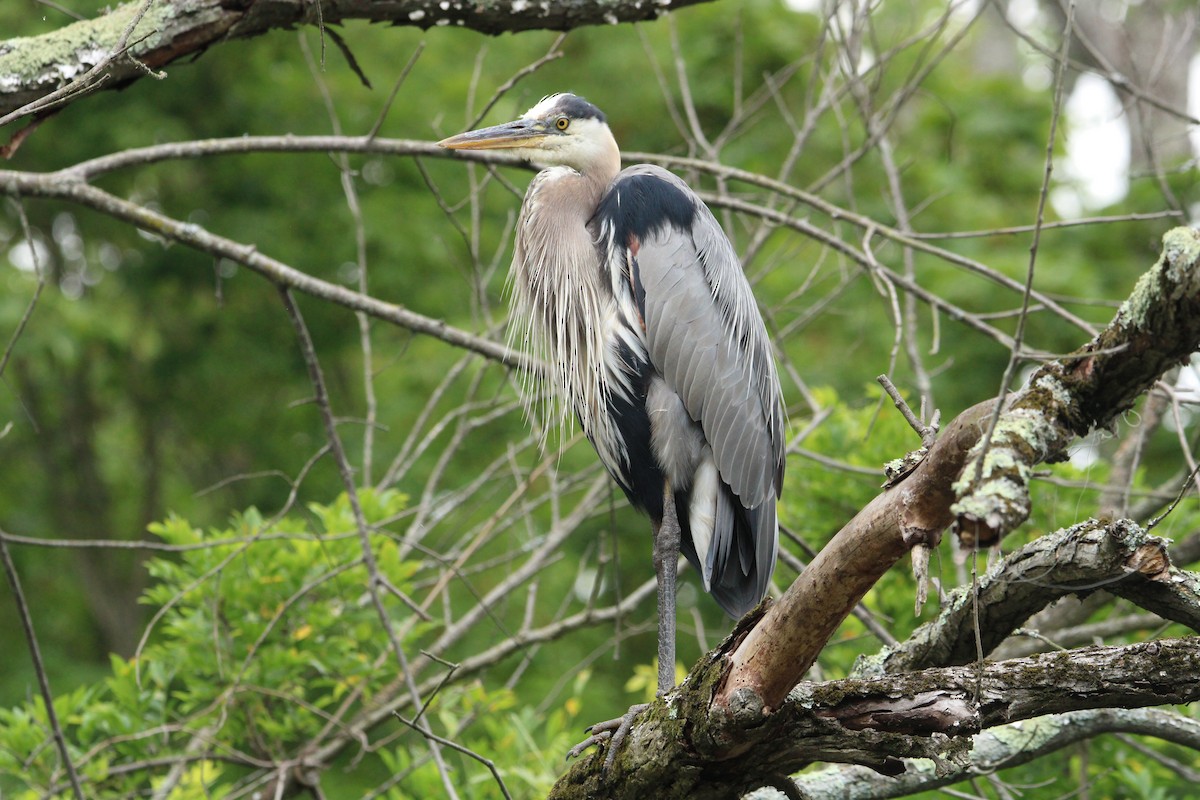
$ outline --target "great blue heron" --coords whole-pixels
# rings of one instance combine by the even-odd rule
[[[658,582],[658,691],[662,695],[675,685],[675,579],[680,549],[702,578],[705,588],[729,614],[740,616],[757,604],[767,591],[776,558],[778,540],[776,510],[784,470],[783,417],[779,383],[765,327],[732,245],[705,204],[680,178],[657,166],[639,165],[620,171],[619,149],[600,109],[576,95],[548,95],[516,121],[452,136],[438,143],[449,149],[505,149],[544,168],[529,185],[518,220],[511,278],[515,339],[547,365],[563,419],[573,410],[603,463],[633,505],[648,514],[654,527],[654,561]],[[610,762],[639,705],[622,718],[593,726],[587,745],[614,734],[605,759]]]

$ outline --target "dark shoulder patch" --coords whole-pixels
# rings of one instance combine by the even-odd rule
[[[669,227],[684,230],[690,229],[697,212],[697,205],[694,195],[662,176],[633,168],[618,175],[598,206],[593,219],[602,229],[606,224],[612,227],[615,243],[626,246],[632,237],[640,241]]]

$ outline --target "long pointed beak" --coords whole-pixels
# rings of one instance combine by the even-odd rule
[[[526,120],[517,120],[512,122],[467,132],[441,140],[437,144],[444,148],[460,150],[502,149],[534,146],[549,135],[545,128],[541,124]]]

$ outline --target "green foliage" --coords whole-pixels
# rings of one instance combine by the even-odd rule
[[[818,388],[812,393],[819,406],[828,410],[829,416],[800,444],[804,448],[848,467],[845,471],[831,469],[825,464],[807,460],[789,462],[781,504],[781,517],[802,539],[819,548],[877,492],[883,481],[883,465],[917,447],[920,443],[902,418],[891,409],[869,399],[850,404],[840,398],[833,388]],[[868,388],[864,393],[869,398],[872,393]],[[883,396],[876,387],[874,394]],[[870,469],[876,474],[863,474]]]
[[[154,784],[167,779],[167,768],[153,766],[156,759],[193,754],[170,796],[177,799],[222,797],[252,763],[293,752],[316,737],[339,710],[365,711],[398,668],[375,607],[362,590],[369,582],[347,496],[331,504],[310,506],[311,516],[299,514],[266,521],[255,508],[236,516],[227,527],[202,531],[177,516],[151,527],[163,542],[182,550],[178,558],[154,558],[145,565],[155,580],[142,600],[154,610],[153,624],[136,658],[112,657],[110,675],[98,683],[57,694],[54,705],[89,797],[137,796],[151,776]],[[509,753],[502,766],[509,786],[523,794],[546,790],[556,774],[544,751],[565,752],[576,729],[577,699],[541,713],[519,703],[512,690],[487,688],[475,681],[442,689],[428,710],[442,730],[462,733],[458,740],[485,753]],[[0,787],[10,797],[67,797],[69,792],[40,700],[0,711]],[[442,786],[421,737],[394,722],[383,723],[398,730],[395,740],[336,778],[343,791],[372,786],[381,768],[405,777],[387,796],[395,798],[435,797]],[[409,593],[420,563],[399,556],[400,544],[378,524],[402,512],[408,500],[396,491],[359,494],[371,533],[368,539],[381,575],[399,593]],[[415,645],[431,629],[388,593],[383,600],[402,647],[415,656]],[[465,760],[458,766],[481,775],[474,797],[499,796],[491,775]],[[572,698],[585,689],[586,673],[574,680]]]

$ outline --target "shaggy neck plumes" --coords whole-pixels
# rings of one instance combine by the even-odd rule
[[[524,379],[522,395],[532,418],[542,416],[543,431],[557,426],[562,441],[574,411],[585,433],[595,442],[613,441],[616,437],[597,435],[597,427],[609,424],[608,416],[602,412],[613,392],[622,388],[613,385],[611,370],[582,368],[605,363],[611,359],[606,351],[607,329],[616,312],[604,277],[596,267],[596,243],[587,225],[619,169],[619,154],[610,134],[609,147],[596,151],[593,159],[552,167],[539,173],[528,189],[518,223],[513,264],[510,274],[513,309],[510,342],[546,364],[550,381],[536,384]],[[560,395],[544,391],[545,386],[556,387]],[[601,453],[605,462],[619,454]]]

